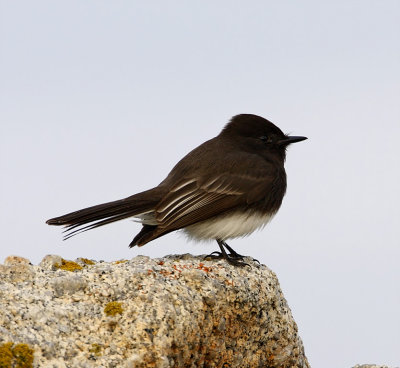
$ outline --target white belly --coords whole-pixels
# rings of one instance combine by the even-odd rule
[[[197,240],[209,240],[213,239],[226,240],[230,238],[234,238],[246,236],[258,229],[262,228],[273,218],[274,214],[268,215],[261,215],[257,213],[233,213],[233,214],[200,222],[189,226],[183,229],[183,230],[188,236]]]

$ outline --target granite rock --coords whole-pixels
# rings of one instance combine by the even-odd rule
[[[46,256],[38,267],[19,257],[9,258],[0,268],[0,345],[10,342],[26,344],[34,350],[34,367],[156,367],[241,367],[309,367],[298,331],[275,274],[270,269],[247,258],[248,267],[234,267],[223,261],[209,260],[188,255],[151,259],[142,255],[132,259],[107,263],[79,259],[75,262],[68,262],[57,256]]]

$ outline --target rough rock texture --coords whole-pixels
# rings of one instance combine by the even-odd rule
[[[259,265],[250,258],[246,259],[250,266],[241,268],[231,266],[224,261],[204,261],[202,257],[183,255],[155,259],[139,256],[131,260],[108,263],[79,259],[75,262],[68,262],[57,256],[46,256],[39,266],[31,265],[28,259],[10,256],[0,268],[0,350],[7,351],[7,359],[18,359],[11,356],[22,346],[27,351],[33,351],[34,367],[238,367],[309,367],[296,326],[275,274],[264,265]]]

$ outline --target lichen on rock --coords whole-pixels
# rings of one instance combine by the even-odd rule
[[[60,263],[56,263],[55,266],[56,269],[59,269],[72,272],[79,270],[81,270],[83,267],[76,262],[63,259],[62,258]]]
[[[0,344],[0,368],[29,368],[33,367],[33,353],[34,351],[29,345],[21,343],[15,344],[12,342],[8,342]]]
[[[104,313],[108,316],[114,316],[118,314],[122,314],[123,310],[122,303],[115,301],[107,303],[107,304],[104,309]]]

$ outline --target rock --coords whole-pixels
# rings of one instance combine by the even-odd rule
[[[21,265],[26,266],[31,265],[29,259],[17,256],[9,256],[5,259],[4,264],[4,265],[9,266],[17,266]]]
[[[21,282],[29,280],[34,277],[34,272],[31,264],[29,260],[25,258],[17,256],[9,256],[4,260],[4,265],[0,265],[0,281],[13,282]]]
[[[50,282],[58,298],[59,297],[65,294],[73,294],[78,291],[85,289],[87,283],[86,279],[80,276],[76,275],[68,275],[64,276],[60,276],[55,278]]]
[[[42,260],[39,265],[39,266],[45,270],[55,270],[57,269],[56,265],[58,265],[62,263],[62,257],[61,257],[57,255],[46,255]]]
[[[34,350],[34,367],[155,367],[240,367],[309,367],[302,343],[290,310],[280,288],[276,275],[264,265],[259,265],[250,258],[245,259],[252,266],[240,268],[231,266],[224,261],[204,261],[202,257],[184,255],[153,259],[141,256],[128,261],[96,262],[80,259],[75,262],[67,261],[57,256],[46,256],[38,267],[22,261],[16,262],[30,268],[33,276],[23,282],[4,274],[0,286],[0,344],[23,343]],[[66,264],[79,264],[81,268],[71,267],[61,268],[62,261]]]

